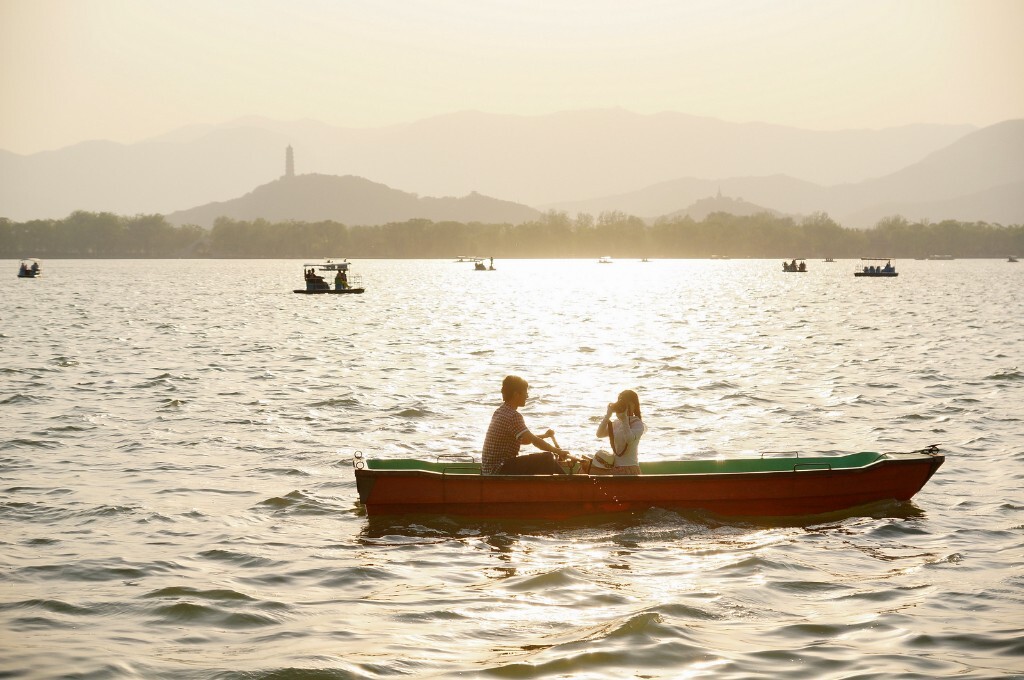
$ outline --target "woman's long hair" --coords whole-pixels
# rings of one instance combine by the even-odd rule
[[[625,406],[626,417],[625,422],[628,427],[629,418],[634,416],[642,420],[638,396],[633,390],[623,390],[619,395],[616,404],[615,413],[622,413],[621,407]],[[608,434],[609,442],[612,452],[616,457],[625,453],[625,446],[621,452],[617,452],[614,435],[614,427],[610,423],[607,430]]]
[[[638,394],[631,390],[623,390],[618,397],[617,404],[626,406],[627,417],[632,416],[642,419]],[[619,413],[619,408],[615,410]]]

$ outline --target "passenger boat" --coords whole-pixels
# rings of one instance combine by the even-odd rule
[[[485,258],[474,258],[474,269],[477,271],[495,271],[493,256],[490,260],[490,266],[485,265],[483,261]]]
[[[603,264],[612,264],[613,262],[611,256],[601,256],[598,261],[598,263]]]
[[[293,293],[310,294],[362,294],[365,290],[355,278],[350,278],[349,271],[350,264],[347,259],[339,262],[329,259],[324,262],[303,265],[306,287],[302,289],[294,289]],[[321,274],[317,271],[328,273],[330,282]]]
[[[641,476],[608,476],[577,473],[562,475],[482,475],[479,463],[467,456],[439,456],[434,462],[412,459],[366,459],[358,452],[353,460],[359,498],[369,516],[426,513],[483,518],[559,519],[596,514],[644,511],[652,507],[680,510],[704,509],[724,516],[772,517],[809,515],[846,510],[878,501],[890,500],[905,501],[914,496],[944,462],[937,445],[907,453],[862,452],[840,456],[799,456],[641,462]]]
[[[862,262],[883,261],[887,263],[883,266],[864,264],[861,269],[855,270],[854,276],[859,277],[898,277],[895,266],[891,262],[891,258],[861,258]]]
[[[799,259],[794,259],[790,262],[783,261],[782,265],[784,272],[801,273],[807,273],[807,268],[805,259],[801,258]]]
[[[25,258],[20,261],[18,273],[18,278],[35,278],[41,276],[41,269],[39,260],[32,258]]]

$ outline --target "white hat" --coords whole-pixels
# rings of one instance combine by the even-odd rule
[[[594,455],[592,459],[592,465],[601,469],[612,469],[615,465],[615,456],[611,452],[604,450],[599,450]]]

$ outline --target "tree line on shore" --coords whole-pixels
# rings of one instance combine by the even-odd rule
[[[822,212],[799,218],[762,213],[745,217],[715,212],[699,222],[688,217],[660,219],[649,225],[637,217],[618,212],[576,216],[552,211],[534,221],[518,225],[470,223],[419,219],[373,226],[349,226],[335,221],[273,223],[260,219],[250,221],[218,218],[210,231],[196,225],[173,226],[161,215],[126,216],[78,211],[63,219],[16,222],[0,217],[0,257],[77,258],[449,258],[458,255],[506,258],[560,258],[613,256],[627,258],[788,258],[925,257],[936,255],[985,258],[1024,254],[1024,226],[955,221],[913,222],[899,216],[884,219],[869,230],[843,228]]]

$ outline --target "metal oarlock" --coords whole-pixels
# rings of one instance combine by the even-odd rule
[[[353,468],[358,469],[363,469],[365,466],[364,455],[361,451],[357,451],[353,453],[352,462]]]

